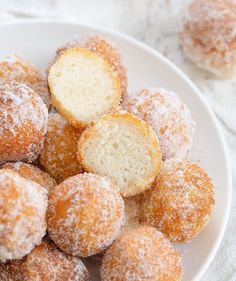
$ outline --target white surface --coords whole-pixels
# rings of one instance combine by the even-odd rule
[[[235,112],[236,104],[236,86],[235,81],[224,81],[218,80],[209,74],[196,68],[193,64],[186,60],[179,47],[177,34],[179,17],[181,17],[181,11],[187,0],[184,0],[91,0],[0,0],[0,21],[6,22],[25,16],[30,17],[34,16],[41,17],[61,17],[75,20],[81,23],[90,24],[107,27],[124,32],[150,45],[169,58],[190,76],[192,80],[196,83],[215,112],[219,120],[227,142],[230,154],[233,176],[233,185],[235,188],[236,180],[236,139],[236,116]],[[218,252],[214,261],[202,280],[207,281],[236,281],[236,275],[236,200],[232,200],[232,205],[230,222],[223,242]]]
[[[214,209],[212,219],[204,231],[190,243],[178,247],[182,251],[184,258],[184,266],[185,270],[184,281],[194,280],[198,280],[205,270],[211,261],[220,242],[226,225],[229,209],[231,191],[230,186],[230,174],[223,140],[218,127],[215,117],[209,109],[201,95],[192,82],[171,63],[160,55],[144,45],[127,37],[120,35],[72,24],[47,22],[31,22],[0,26],[0,38],[5,38],[1,44],[0,57],[4,56],[10,53],[17,53],[44,69],[53,57],[56,48],[62,45],[76,35],[97,34],[101,34],[112,40],[119,48],[128,71],[129,91],[133,91],[147,86],[154,87],[163,87],[170,90],[176,91],[184,102],[189,106],[193,117],[197,124],[193,148],[190,158],[199,161],[202,166],[207,170],[212,177],[216,187],[216,205]]]

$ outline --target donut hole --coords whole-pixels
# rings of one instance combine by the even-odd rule
[[[69,122],[72,117],[74,120],[74,124],[79,123],[87,123],[92,120],[95,120],[103,114],[109,112],[114,107],[118,106],[121,95],[121,90],[120,85],[117,79],[113,74],[104,60],[95,54],[84,49],[80,49],[69,49],[64,52],[50,69],[48,80],[52,95],[52,101],[57,110],[68,119]]]
[[[98,121],[94,126],[88,129],[88,137],[86,140],[86,129],[78,145],[78,153],[84,164],[85,168],[101,175],[111,177],[119,187],[123,196],[131,196],[142,191],[150,186],[150,184],[157,174],[160,166],[160,154],[156,137],[150,127],[134,117],[134,116],[128,113],[124,114],[110,115]]]

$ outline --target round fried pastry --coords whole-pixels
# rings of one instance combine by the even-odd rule
[[[15,81],[0,81],[0,160],[0,165],[6,162],[11,162],[22,161],[33,162],[38,156],[42,148],[45,135],[47,130],[48,112],[44,103],[40,97],[30,88],[24,84],[19,83]]]
[[[145,281],[177,281],[181,280],[183,274],[183,270],[180,253],[175,250],[167,238],[163,234],[152,227],[148,226],[138,226],[122,232],[120,235],[112,245],[106,252],[102,260],[101,275],[101,281],[122,281],[126,280]]]
[[[176,159],[170,159],[164,162],[162,169],[151,189],[146,192],[142,195],[141,214],[141,220],[142,222],[153,226],[162,232],[173,242],[186,242],[192,240],[205,226],[209,220],[214,202],[214,188],[212,180],[206,172],[196,163],[184,160]]]
[[[36,245],[40,244],[42,238],[46,232],[46,220],[47,198],[47,191],[35,182],[26,180],[13,171],[6,169],[0,169],[0,226],[1,224],[0,233],[0,261],[4,262],[8,260],[21,258],[30,252]]]
[[[52,190],[49,194],[49,206],[47,214],[48,232],[50,237],[60,249],[69,254],[84,257],[94,255],[99,253],[111,245],[113,241],[118,235],[124,219],[124,202],[117,189],[111,181],[104,177],[92,174],[84,173],[68,178]]]

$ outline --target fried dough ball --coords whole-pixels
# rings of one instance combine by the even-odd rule
[[[183,104],[176,93],[168,91],[162,88],[147,88],[125,98],[123,102],[123,108],[128,111],[147,122],[154,130],[159,140],[163,159],[168,159],[174,157],[179,157],[184,158],[187,154],[191,147],[194,132],[195,124],[191,116],[190,111],[185,104]]]
[[[181,280],[183,272],[180,253],[174,250],[170,242],[162,233],[157,231],[155,228],[148,226],[139,226],[127,230],[121,233],[120,235],[112,245],[106,252],[102,260],[101,275],[101,281],[126,281],[130,280],[141,281],[176,281]]]
[[[85,127],[93,121],[97,120],[103,115],[118,109],[119,107],[122,94],[120,81],[113,71],[111,70],[107,61],[95,53],[90,51],[86,48],[69,48],[64,51],[56,60],[54,64],[50,68],[48,78],[48,82],[52,96],[52,104],[63,117],[68,120],[69,123],[75,127],[81,128],[81,126]]]
[[[73,128],[66,120],[57,113],[53,113],[49,115],[48,129],[45,140],[43,149],[40,156],[40,163],[45,170],[59,183],[65,179],[69,177],[83,172],[82,165],[78,161],[76,155],[77,147],[77,143],[79,139],[83,129]]]
[[[88,49],[88,50],[97,54],[107,61],[111,69],[118,78],[120,81],[123,96],[124,95],[126,95],[127,87],[127,75],[126,70],[122,63],[121,57],[119,51],[109,42],[104,38],[100,36],[89,36],[89,37],[82,39],[75,39],[75,40],[68,43],[64,46],[61,48],[57,50],[57,56],[58,56],[64,51],[69,48],[78,47],[80,47]]]
[[[0,263],[0,280],[3,281],[70,281],[90,281],[89,273],[84,265],[80,259],[76,257],[68,256],[61,252],[53,243],[43,242],[38,246],[26,257],[20,260],[16,260],[10,261],[6,263]]]
[[[52,190],[49,194],[49,206],[47,214],[48,231],[50,238],[54,241],[56,245],[66,253],[84,257],[93,255],[102,251],[108,247],[118,235],[123,222],[124,210],[124,202],[118,191],[118,188],[106,178],[93,174],[88,174],[84,173],[68,178]]]
[[[50,95],[47,83],[47,81],[40,72],[39,69],[29,62],[17,55],[10,55],[0,61],[0,79],[4,79],[12,81],[13,80],[17,81],[21,83],[24,83],[35,91],[39,95],[40,95],[48,109],[50,106]]]
[[[159,172],[161,167],[162,159],[158,140],[155,133],[149,125],[128,112],[119,112],[105,115],[99,120],[84,131],[78,143],[77,157],[87,171],[101,175],[110,177],[117,185],[120,189],[122,196],[127,197],[137,195],[149,188],[155,179]]]
[[[6,162],[17,161],[22,161],[33,162],[38,156],[43,146],[44,139],[47,129],[48,111],[43,101],[34,91],[24,84],[19,83],[15,81],[10,81],[6,82],[0,81],[0,160],[0,165]]]
[[[187,57],[195,63],[199,67],[211,72],[220,78],[229,78],[236,75],[236,37],[235,33],[236,17],[236,2],[233,0],[192,0],[186,7],[180,32],[180,43]]]
[[[184,242],[192,240],[205,226],[209,220],[214,202],[214,188],[212,180],[209,176],[198,164],[187,161],[176,159],[171,159],[164,162],[162,169],[153,186],[149,191],[145,192],[142,196],[141,217],[141,221],[155,227],[166,235],[172,242]]]
[[[42,238],[46,232],[46,220],[47,198],[47,191],[35,182],[27,180],[21,177],[16,173],[7,169],[1,169],[0,172],[0,245],[0,261],[4,262],[11,259],[18,259],[29,253],[36,245],[40,244]]]
[[[2,166],[2,168],[7,169],[9,169],[17,173],[22,177],[26,179],[31,180],[37,183],[42,186],[48,190],[49,190],[57,185],[56,181],[52,178],[45,172],[34,166],[33,165],[20,162],[15,162],[17,163],[7,163]]]

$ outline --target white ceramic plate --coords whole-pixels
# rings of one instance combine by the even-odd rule
[[[191,242],[177,247],[182,251],[184,258],[184,281],[199,280],[213,259],[222,239],[226,226],[229,214],[231,195],[231,177],[229,163],[224,140],[216,119],[198,90],[192,82],[174,65],[160,54],[141,43],[127,36],[113,32],[97,28],[62,22],[48,21],[27,21],[22,23],[6,24],[0,26],[0,36],[1,40],[0,49],[0,57],[13,53],[17,53],[44,69],[50,61],[54,55],[55,49],[71,39],[76,35],[95,34],[100,34],[112,40],[120,50],[122,54],[124,63],[128,70],[129,91],[133,91],[147,86],[158,87],[162,87],[177,92],[181,98],[190,108],[197,125],[196,130],[193,148],[189,158],[199,161],[203,167],[207,170],[213,179],[216,187],[216,203],[211,221],[200,235]],[[96,266],[92,266],[93,276],[93,280],[100,280],[96,271]]]

